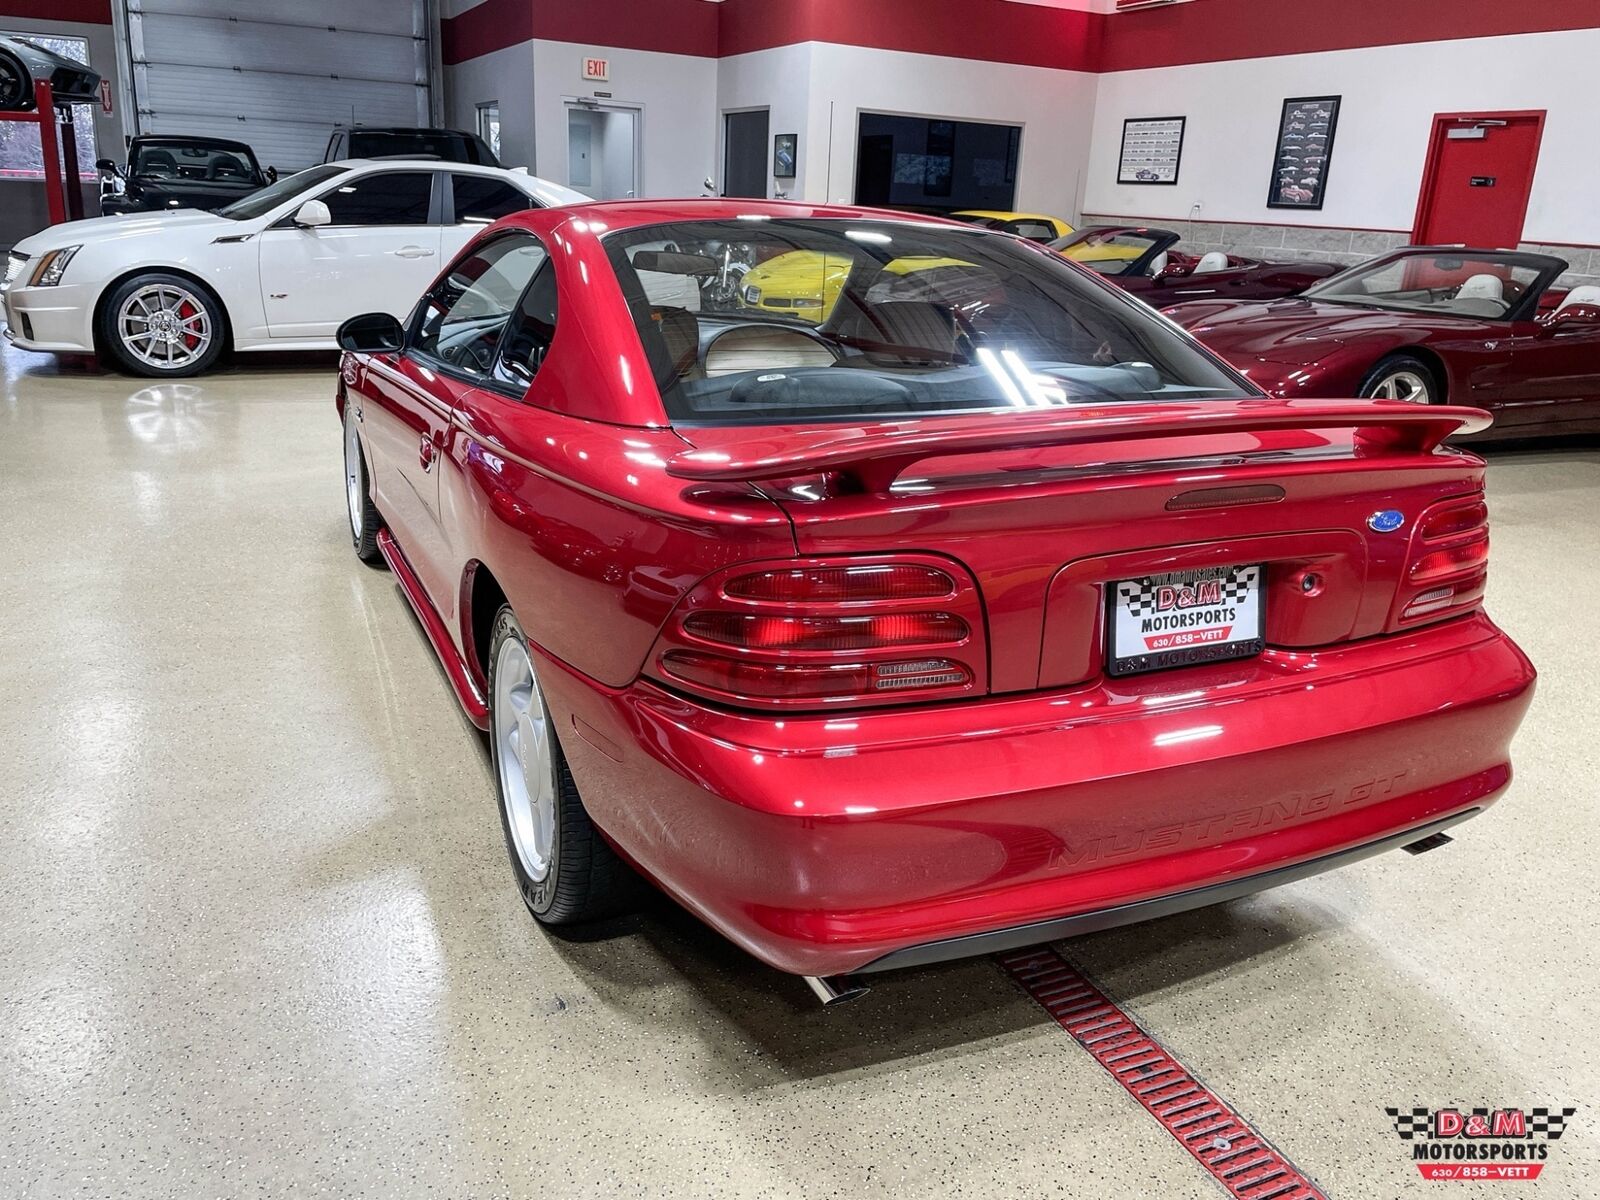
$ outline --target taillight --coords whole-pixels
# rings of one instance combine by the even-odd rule
[[[1486,586],[1490,539],[1487,507],[1481,499],[1447,502],[1429,509],[1420,519],[1412,539],[1409,556],[1396,601],[1397,620],[1400,627],[1466,612],[1480,605]]]
[[[986,644],[977,589],[965,571],[953,564],[912,555],[885,560],[812,560],[760,568],[736,567],[702,582],[679,604],[652,650],[650,673],[663,682],[729,704],[773,708],[910,703],[982,693],[986,686]]]

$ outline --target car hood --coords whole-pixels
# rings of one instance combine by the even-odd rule
[[[1292,365],[1314,363],[1339,347],[1353,342],[1421,336],[1432,328],[1432,321],[1421,321],[1407,314],[1293,298],[1261,302],[1191,302],[1166,310],[1168,315],[1215,351],[1232,360],[1247,358]]]
[[[52,226],[18,243],[14,249],[31,257],[47,250],[66,245],[89,245],[166,234],[182,229],[197,234],[207,226],[221,232],[250,232],[250,222],[237,222],[195,209],[176,209],[165,212],[125,216],[99,217]]]

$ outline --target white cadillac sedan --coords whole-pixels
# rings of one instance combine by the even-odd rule
[[[114,216],[56,225],[18,244],[10,254],[1,294],[9,339],[24,349],[62,353],[98,353],[135,374],[160,377],[192,376],[210,368],[225,351],[334,349],[336,328],[349,316],[384,310],[403,320],[439,271],[481,226],[513,211],[581,202],[582,194],[517,171],[427,160],[381,159],[324,163],[283,179],[217,212],[179,210],[142,216]]]

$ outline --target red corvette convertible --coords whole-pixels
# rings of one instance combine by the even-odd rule
[[[1288,398],[1362,396],[1426,403],[1456,402],[1484,408],[1496,416],[1492,432],[1475,436],[1510,437],[1600,431],[1600,288],[1584,287],[1556,293],[1550,287],[1568,266],[1559,258],[1529,253],[1423,247],[1405,249],[1373,260],[1314,287],[1296,299],[1264,304],[1197,301],[1166,311],[1269,394]]]
[[[1214,251],[1198,256],[1173,249],[1182,235],[1162,228],[1104,225],[1087,227],[1049,244],[1053,250],[1101,275],[1149,303],[1157,306],[1207,298],[1267,299],[1293,295],[1344,269],[1339,264],[1309,261],[1271,262]]]
[[[1041,247],[991,232],[867,211],[743,201],[621,202],[517,213],[486,230],[446,270],[405,326],[381,313],[346,323],[340,388],[350,528],[358,555],[392,566],[470,719],[489,732],[512,871],[535,918],[561,924],[616,910],[643,875],[769,965],[806,976],[824,1000],[857,990],[839,977],[1012,947],[1225,900],[1395,847],[1432,848],[1443,830],[1487,808],[1510,782],[1509,743],[1531,697],[1533,668],[1481,609],[1489,543],[1481,461],[1442,442],[1487,420],[1475,409],[1271,400],[1149,309]],[[838,301],[820,324],[718,304],[728,248],[760,258],[797,251],[852,264]]]

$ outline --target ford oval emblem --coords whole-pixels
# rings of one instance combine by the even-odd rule
[[[1395,532],[1405,524],[1406,518],[1404,514],[1397,510],[1390,509],[1376,512],[1367,519],[1368,526],[1376,532],[1383,533]]]

